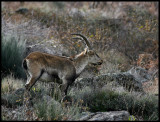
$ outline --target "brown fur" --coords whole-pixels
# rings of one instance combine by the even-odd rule
[[[63,81],[59,84],[63,84],[61,86],[62,96],[67,95],[67,90],[68,88],[81,73],[84,69],[89,63],[96,65],[101,65],[103,61],[101,59],[96,53],[96,52],[92,50],[92,48],[89,43],[89,42],[86,37],[85,37],[80,34],[73,34],[76,35],[81,36],[86,43],[87,44],[87,48],[84,51],[77,55],[72,57],[57,56],[45,53],[37,52],[33,52],[28,55],[24,60],[23,62],[23,66],[26,71],[27,77],[26,89],[28,90],[35,84],[37,80],[44,80],[53,82],[53,78],[55,77],[60,79]]]
[[[70,85],[75,79],[76,74],[76,70],[73,63],[70,59],[65,57],[55,56],[45,53],[37,52],[33,52],[31,53],[23,60],[27,62],[28,60],[27,69],[26,71],[29,79],[31,76],[31,78],[27,85],[26,83],[26,88],[29,90],[35,83],[43,74],[43,73],[47,73],[48,75],[55,76],[61,79],[62,79],[64,85],[62,85],[62,89],[65,94],[67,94],[68,85]]]

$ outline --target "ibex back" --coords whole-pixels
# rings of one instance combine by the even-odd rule
[[[77,38],[85,41],[87,47],[84,51],[77,55],[72,58],[69,57],[57,56],[45,53],[37,52],[33,52],[28,55],[23,61],[23,68],[25,69],[27,76],[27,82],[25,85],[26,89],[29,90],[35,84],[37,80],[46,81],[50,81],[54,82],[53,78],[57,78],[62,79],[57,83],[61,84],[61,86],[62,96],[67,95],[67,90],[68,88],[75,80],[80,74],[86,66],[90,63],[94,65],[101,65],[103,61],[101,59],[91,47],[91,46],[87,38],[80,34],[73,34],[71,35],[76,35],[81,37],[83,38]]]

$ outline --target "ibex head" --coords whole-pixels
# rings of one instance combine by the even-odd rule
[[[103,61],[97,54],[94,50],[89,50],[87,48],[85,49],[85,53],[88,57],[88,60],[90,64],[95,65],[100,65],[104,62]]]
[[[77,39],[84,40],[86,45],[85,51],[81,53],[83,54],[83,55],[87,57],[86,59],[87,59],[89,64],[97,65],[101,65],[103,62],[103,61],[97,54],[93,49],[90,44],[87,38],[84,36],[80,34],[71,34],[74,35],[80,36],[80,38],[77,37],[72,39]],[[79,56],[78,54],[77,57]]]

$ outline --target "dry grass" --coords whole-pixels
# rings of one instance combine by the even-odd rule
[[[21,79],[15,79],[12,75],[8,75],[8,76],[2,79],[1,84],[1,92],[2,94],[7,93],[9,93],[16,90],[20,88],[23,88],[24,87],[24,83],[26,83]]]
[[[143,88],[146,93],[152,94],[159,95],[159,82],[158,78],[156,78],[152,81],[150,81],[143,83],[143,87],[145,88]]]

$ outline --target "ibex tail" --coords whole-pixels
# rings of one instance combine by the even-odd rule
[[[25,70],[27,70],[28,69],[26,60],[23,60],[23,61],[22,65]]]

